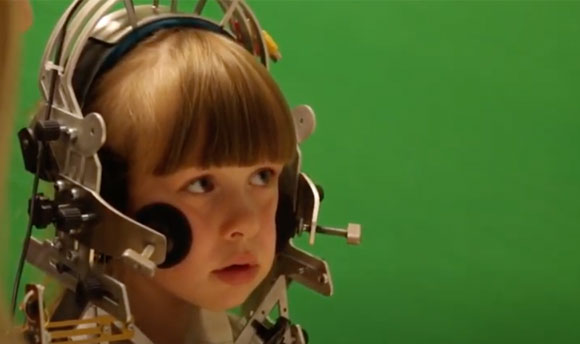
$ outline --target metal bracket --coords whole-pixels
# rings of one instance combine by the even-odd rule
[[[82,277],[88,276],[89,271],[83,259],[76,259],[59,250],[53,242],[46,240],[42,243],[35,238],[31,238],[29,249],[27,255],[27,261],[57,280],[65,287],[74,292],[78,292],[79,282],[82,282]],[[121,321],[130,322],[132,317],[125,285],[106,274],[95,273],[90,275],[94,282],[101,290],[102,296],[98,298],[92,299],[89,301]]]
[[[291,242],[285,250],[279,253],[275,267],[277,274],[288,276],[288,278],[301,284],[312,290],[326,296],[331,296],[333,293],[333,285],[329,267],[326,261],[312,255],[307,252],[295,247]]]
[[[268,323],[267,319],[271,311],[277,306],[279,312],[279,316],[289,319],[287,293],[286,295],[287,284],[285,276],[278,276],[271,288],[257,308],[251,312],[250,316],[247,320],[246,324],[234,343],[235,344],[245,344],[250,342],[253,337],[257,335],[255,324],[266,324]],[[292,341],[293,337],[291,332],[291,328],[286,328],[282,337],[284,343],[304,344],[304,342]]]

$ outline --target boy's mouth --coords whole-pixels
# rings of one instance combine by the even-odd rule
[[[216,277],[227,284],[232,285],[240,285],[248,283],[254,280],[259,270],[259,266],[256,264],[233,264],[226,267],[216,270],[212,272]]]
[[[248,264],[234,264],[218,270],[216,271],[238,271],[243,270],[249,268],[254,265]]]
[[[248,283],[254,280],[259,270],[259,265],[256,258],[250,254],[243,254],[235,257],[226,263],[227,265],[211,272],[219,279],[229,285],[240,285]]]

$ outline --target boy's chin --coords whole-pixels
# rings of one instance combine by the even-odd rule
[[[206,300],[202,304],[198,304],[199,307],[212,311],[218,312],[219,311],[225,311],[233,309],[242,305],[250,295],[251,291],[246,292],[242,292],[238,290],[238,291],[230,293],[226,295],[222,295],[211,300]]]

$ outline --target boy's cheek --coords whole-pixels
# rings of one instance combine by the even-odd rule
[[[274,256],[275,252],[276,240],[276,229],[275,220],[268,223],[267,227],[265,227],[261,236],[260,246],[263,253],[266,259],[273,261]]]

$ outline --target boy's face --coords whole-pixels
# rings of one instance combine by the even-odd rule
[[[129,213],[133,214],[145,205],[161,202],[171,204],[185,214],[191,227],[193,240],[189,253],[179,264],[167,269],[157,269],[153,281],[167,292],[197,306],[212,310],[223,310],[240,305],[266,276],[272,267],[275,253],[276,230],[275,219],[278,197],[278,181],[283,165],[276,163],[266,163],[245,167],[225,167],[205,169],[185,168],[166,176],[137,173],[131,177]]]

